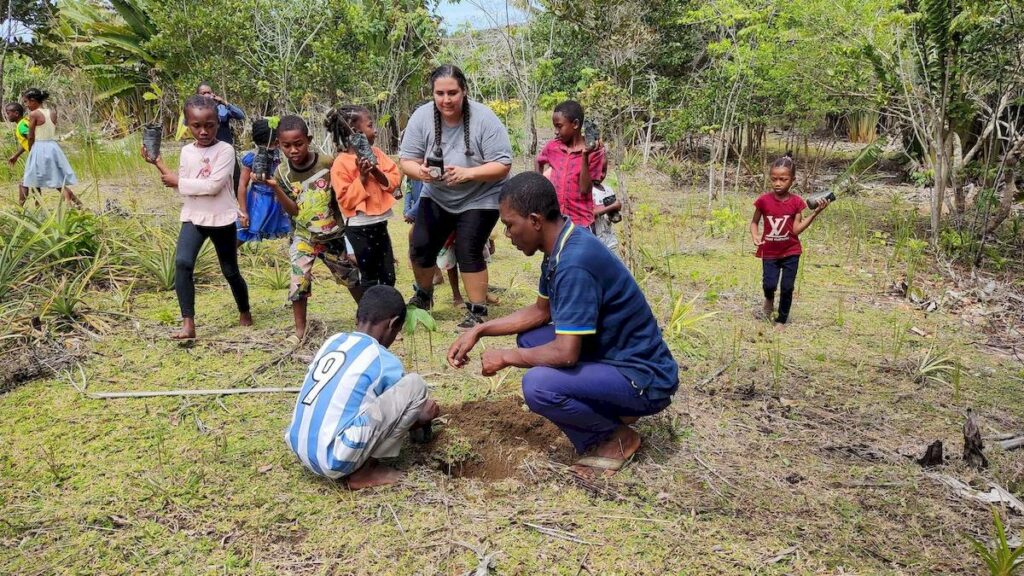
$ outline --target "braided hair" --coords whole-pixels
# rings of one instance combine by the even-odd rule
[[[33,100],[42,104],[45,100],[49,98],[49,93],[46,91],[39,88],[34,87],[28,89],[23,92],[22,96],[26,99]]]
[[[348,149],[350,145],[350,139],[355,134],[354,127],[360,116],[365,115],[370,116],[370,110],[364,106],[354,105],[345,105],[329,111],[323,124],[330,134],[335,146],[338,151],[344,151]]]
[[[795,180],[796,174],[796,165],[794,160],[792,151],[787,151],[783,156],[777,159],[770,165],[770,169],[781,168],[785,168],[789,169],[791,177]]]
[[[268,118],[258,118],[252,122],[252,138],[255,145],[262,146],[269,146],[273,141],[277,139],[277,132],[276,127],[271,127],[270,122]]]
[[[430,82],[432,90],[437,80],[445,78],[454,78],[463,92],[462,115],[465,154],[468,158],[474,155],[470,143],[470,103],[468,95],[468,84],[465,74],[458,67],[451,64],[444,64],[435,69],[430,76]],[[434,117],[434,156],[440,158],[444,156],[441,144],[442,120],[440,111],[435,102],[433,111]]]

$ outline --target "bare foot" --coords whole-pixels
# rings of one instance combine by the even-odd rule
[[[170,339],[181,341],[184,340],[194,340],[196,336],[195,326],[193,318],[183,318],[183,322],[181,330],[171,334]]]
[[[597,446],[591,451],[590,455],[615,460],[628,461],[637,451],[641,444],[641,436],[629,426],[623,425],[617,428],[610,438]],[[579,476],[585,478],[593,478],[599,475],[610,477],[618,470],[603,469],[605,470],[578,464],[572,467],[572,471]]]
[[[453,296],[452,302],[453,306],[458,307],[462,307],[465,303],[464,299],[460,296]]]
[[[418,414],[416,424],[418,426],[424,426],[430,424],[440,413],[440,408],[436,401],[432,399],[427,399],[421,407]]]
[[[403,475],[400,471],[381,464],[376,460],[371,458],[365,465],[347,477],[347,485],[350,490],[358,490],[371,487],[388,485],[396,483],[401,479]]]
[[[767,319],[771,317],[774,311],[774,304],[773,300],[765,299],[762,309],[762,313],[763,317]]]
[[[774,326],[774,330],[777,332],[782,332],[785,330],[785,326],[786,326],[784,323],[776,322]]]
[[[241,312],[239,318],[239,324],[242,326],[252,326],[253,322],[252,317],[250,312]]]
[[[501,300],[497,297],[488,292],[486,295],[486,300],[487,304],[493,305],[497,305],[501,303]]]

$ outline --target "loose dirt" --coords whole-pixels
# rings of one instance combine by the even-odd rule
[[[473,453],[471,457],[454,466],[441,465],[443,471],[456,477],[475,478],[492,481],[521,476],[524,472],[520,467],[527,458],[548,458],[563,463],[570,463],[575,455],[569,442],[556,426],[540,416],[526,410],[521,400],[515,397],[496,400],[486,400],[469,402],[458,406],[442,407],[442,414],[447,420],[447,425],[436,428],[434,439],[427,445],[427,455],[439,455],[448,443],[447,436],[456,433],[468,440]]]

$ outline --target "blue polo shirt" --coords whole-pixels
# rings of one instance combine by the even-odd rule
[[[233,105],[218,104],[217,109],[218,113],[219,125],[217,135],[217,139],[233,145],[233,135],[231,131],[230,122],[231,119],[242,120],[245,118],[244,111]]]
[[[671,396],[678,389],[678,366],[663,339],[655,317],[637,283],[621,261],[611,253],[603,243],[587,230],[566,220],[551,254],[542,261],[539,296],[549,299],[552,318],[556,334],[574,334],[583,336],[582,361],[598,362],[614,366],[653,401]]]

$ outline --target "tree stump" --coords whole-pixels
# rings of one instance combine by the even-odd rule
[[[986,468],[988,465],[987,459],[983,453],[983,443],[979,427],[971,409],[968,409],[966,422],[963,427],[964,445],[963,459],[968,465],[978,469]]]
[[[932,467],[942,465],[944,461],[943,456],[943,444],[941,440],[937,440],[929,445],[923,457],[918,459],[917,463],[923,467]]]

